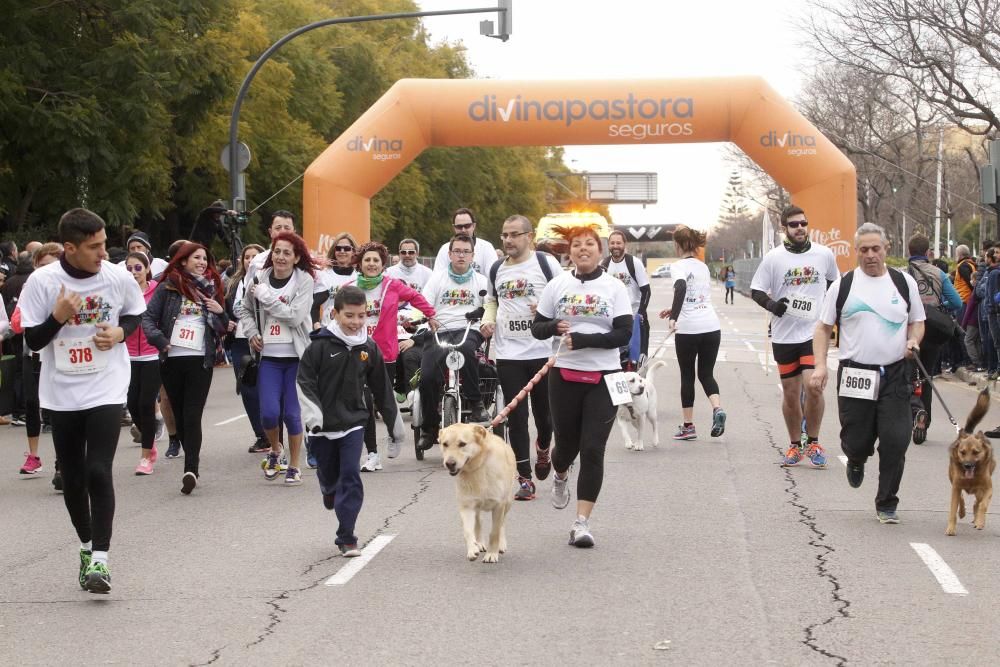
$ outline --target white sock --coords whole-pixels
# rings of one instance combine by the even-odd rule
[[[89,541],[85,543],[81,543],[81,550],[88,551],[92,551],[92,541]]]
[[[581,523],[586,524],[588,523],[588,517],[582,516],[584,515],[578,515],[578,517],[577,521]]]
[[[108,564],[108,551],[94,551],[92,557],[92,561],[96,563]]]

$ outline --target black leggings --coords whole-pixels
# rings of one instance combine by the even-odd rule
[[[727,303],[734,302],[734,287],[726,286],[725,291],[726,289],[725,296],[725,300]]]
[[[367,452],[372,453],[377,451],[376,425],[374,400],[367,385],[364,390],[366,399],[370,407],[369,417],[365,427],[364,438],[365,445]],[[390,387],[394,386],[395,380],[395,362],[386,362],[385,367]]]
[[[141,434],[141,445],[143,449],[151,449],[154,442],[156,430],[156,402],[161,386],[160,363],[158,359],[147,361],[131,361],[131,378],[127,398],[127,406],[133,420]]]
[[[579,454],[580,460],[577,493],[578,500],[596,502],[603,482],[604,457],[607,440],[610,434],[617,411],[611,401],[607,386],[603,380],[596,384],[588,384],[564,381],[558,368],[552,368],[549,374],[548,391],[555,437],[555,445],[552,456],[553,469],[561,475],[567,471]]]
[[[204,368],[204,357],[199,355],[168,358],[163,364],[161,370],[163,383],[173,410],[177,429],[176,438],[181,442],[184,452],[184,472],[192,472],[199,476],[200,453],[202,442],[202,418],[213,376],[213,367]]]
[[[721,340],[721,330],[697,334],[675,334],[675,345],[681,378],[681,398],[682,408],[689,408],[694,405],[695,393],[694,386],[696,365],[697,361],[697,376],[707,396],[719,394],[719,387],[713,375],[715,365]]]
[[[22,370],[21,377],[23,384],[23,391],[25,407],[26,433],[27,437],[34,438],[39,436],[41,429],[41,420],[38,389],[41,370],[41,363],[38,354],[33,354],[28,356],[22,356]]]
[[[546,363],[546,359],[498,359],[496,367],[505,402],[509,402]],[[530,445],[528,422],[528,400],[524,400],[508,415],[507,423],[511,445],[517,462],[518,475],[531,479]],[[531,409],[538,434],[540,448],[548,449],[551,441],[552,431],[552,422],[550,414],[548,386],[548,374],[534,388],[530,394]],[[504,407],[498,405],[498,410]]]
[[[115,404],[74,411],[51,411],[53,442],[63,481],[64,501],[81,543],[93,540],[93,551],[109,551],[115,507],[115,498],[112,475],[112,465],[121,428],[121,404]]]

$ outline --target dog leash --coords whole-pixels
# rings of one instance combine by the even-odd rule
[[[521,401],[523,401],[541,379],[546,375],[555,362],[562,350],[566,338],[562,336],[556,352],[528,382],[496,416],[490,423],[491,428],[498,426],[505,420],[512,410],[516,408]]]
[[[956,421],[937,388],[934,384],[931,376],[920,360],[918,354],[914,354],[913,358],[924,377],[946,413],[950,422],[955,428],[957,433],[962,429]],[[914,351],[919,353],[919,347]]]
[[[676,331],[676,329],[668,332],[666,336],[652,353],[646,357],[647,362],[650,360],[655,359],[656,356],[666,344],[673,336]]]

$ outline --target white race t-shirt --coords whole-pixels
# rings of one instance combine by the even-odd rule
[[[335,273],[332,268],[328,268],[317,273],[317,280],[323,291],[327,292],[328,298],[320,307],[320,318],[322,326],[327,326],[330,322],[333,315],[334,299],[338,290],[345,284],[352,284],[356,281],[357,273],[353,271],[348,275],[342,275]]]
[[[551,356],[551,342],[536,339],[531,335],[530,325],[534,318],[530,306],[536,305],[548,281],[534,252],[526,261],[516,264],[502,263],[498,270],[495,283],[488,286],[490,296],[498,301],[494,340],[497,359],[542,359]],[[562,273],[561,267],[550,255],[542,254],[554,279]]]
[[[897,290],[888,272],[878,277],[870,277],[859,269],[855,269],[851,289],[841,311],[839,359],[865,364],[889,365],[900,360],[905,356],[908,323],[925,320],[925,313],[916,282],[910,275],[903,274],[909,288],[910,308],[908,316],[906,302]],[[831,285],[824,299],[820,320],[827,325],[834,325],[836,321],[836,303],[842,281],[839,279]]]
[[[366,300],[366,332],[369,337],[373,335],[377,326],[381,312],[382,301],[385,284],[385,279],[383,276],[383,280],[376,288],[369,290],[363,290]]]
[[[765,292],[774,302],[788,297],[787,309],[782,318],[771,316],[772,341],[776,343],[801,343],[813,339],[816,324],[826,291],[827,281],[833,282],[839,278],[839,273],[833,253],[825,246],[813,243],[808,251],[801,253],[791,253],[783,246],[776,247],[766,254],[754,275],[751,284],[751,289]]]
[[[172,330],[171,343],[168,353],[168,358],[192,356],[203,357],[205,353],[206,336],[210,335],[207,329],[207,323],[203,313],[203,308],[201,304],[193,302],[183,296],[180,309]],[[187,326],[188,330],[201,333],[196,334],[200,345],[194,347],[178,344],[174,336]]]
[[[487,288],[487,278],[480,273],[474,271],[471,279],[461,284],[454,281],[447,270],[441,272],[435,271],[422,292],[426,300],[435,308],[436,314],[435,318],[440,322],[442,331],[465,329],[466,324],[465,314],[483,305]]]
[[[633,257],[636,279],[633,280],[625,260],[623,256],[622,262],[616,262],[612,259],[609,263],[607,270],[609,274],[618,279],[625,285],[629,293],[633,314],[637,313],[641,298],[640,288],[649,285],[649,279],[643,263],[637,257]]]
[[[484,276],[488,276],[489,269],[498,259],[494,246],[483,238],[477,237],[474,251],[473,266],[478,272]],[[446,273],[450,262],[449,253],[449,244],[447,243],[440,248],[435,261],[434,268],[434,273]]]
[[[433,273],[431,269],[419,263],[416,264],[412,267],[407,267],[400,262],[386,269],[385,274],[402,282],[418,292],[422,290]]]
[[[570,272],[563,272],[553,278],[543,291],[536,311],[546,318],[569,321],[571,333],[609,333],[613,328],[613,318],[632,314],[628,293],[621,281],[604,272],[596,279],[582,282]],[[620,370],[619,348],[608,349],[590,348],[569,351],[564,345],[555,362],[555,366],[568,369],[596,371],[609,370]],[[552,345],[550,355],[557,352],[561,338],[555,335],[551,340]]]
[[[683,258],[672,265],[672,280],[686,280],[686,288],[684,301],[681,312],[677,320],[677,334],[696,334],[716,331],[721,329],[720,321],[711,303],[711,277],[707,266],[696,258]]]
[[[92,339],[98,330],[95,324],[102,323],[118,326],[121,315],[141,315],[146,309],[145,301],[136,281],[118,267],[105,261],[97,275],[83,279],[71,278],[57,261],[33,271],[25,284],[19,300],[23,326],[32,327],[42,325],[52,313],[60,288],[79,294],[83,300],[78,314],[68,320],[55,337],[40,353],[42,367],[39,385],[39,400],[42,408],[59,411],[78,411],[100,406],[125,404],[131,376],[130,362],[126,344],[117,344],[107,351],[97,351]],[[98,366],[105,366],[96,372],[66,372],[60,369],[72,368],[76,361],[81,361],[80,370]],[[57,346],[60,357],[57,364]]]

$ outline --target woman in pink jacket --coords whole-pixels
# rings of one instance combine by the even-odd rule
[[[399,353],[397,330],[398,311],[401,303],[409,303],[430,319],[435,316],[435,310],[420,293],[401,281],[385,275],[384,271],[388,262],[388,250],[383,244],[376,242],[367,242],[360,247],[355,256],[359,271],[356,284],[366,294],[367,308],[367,333],[375,341],[383,355],[390,386],[394,385],[395,363]],[[368,456],[361,470],[373,472],[382,468],[376,442],[374,412],[366,425],[365,440]],[[389,445],[388,456],[393,459],[398,455],[401,443],[393,441]]]
[[[159,395],[161,384],[159,352],[146,338],[141,327],[124,340],[129,353],[131,365],[131,379],[127,396],[127,407],[140,433],[141,443],[141,459],[135,470],[135,475],[151,475],[157,456],[154,441],[157,433],[156,400]],[[151,279],[150,260],[144,252],[130,252],[126,259],[125,266],[137,282],[148,305],[158,283]]]

